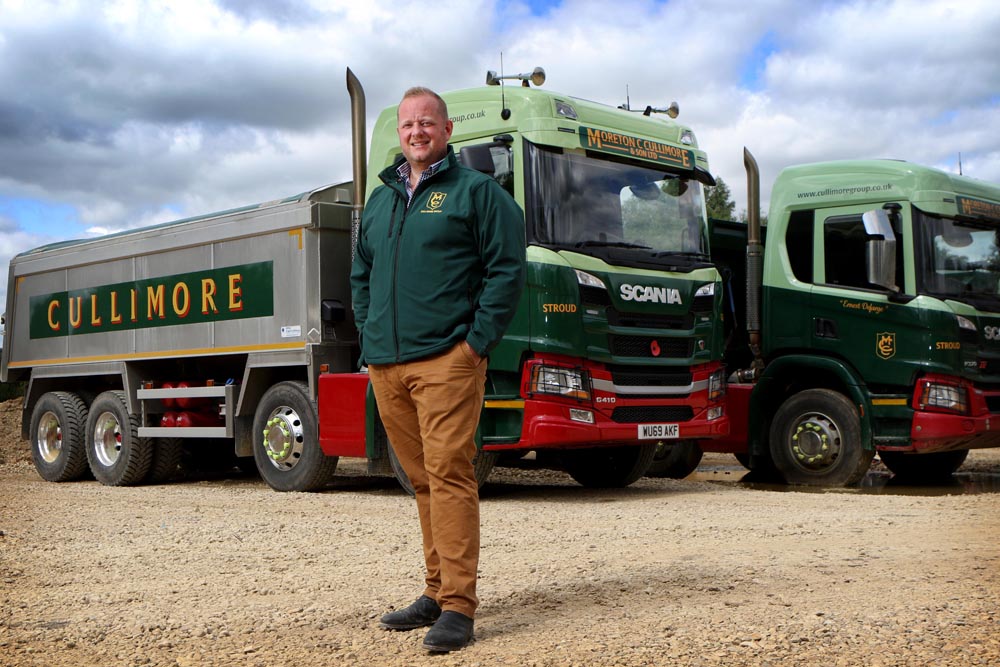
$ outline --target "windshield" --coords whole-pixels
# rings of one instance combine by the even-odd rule
[[[659,253],[684,253],[707,254],[705,207],[701,183],[659,169],[569,152],[563,153],[525,142],[528,182],[526,211],[529,230],[529,242],[578,249],[601,247],[634,248]]]
[[[997,229],[984,229],[981,225],[971,226],[956,219],[933,216],[914,209],[915,227],[919,241],[917,265],[918,291],[959,300],[974,300],[978,297],[997,297],[1000,292],[1000,243]]]

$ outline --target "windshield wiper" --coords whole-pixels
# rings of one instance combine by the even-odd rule
[[[595,241],[589,240],[587,241],[578,242],[574,244],[574,248],[595,247],[606,247],[625,248],[649,250],[653,249],[649,246],[625,242],[605,241]]]
[[[710,259],[709,255],[704,253],[696,252],[672,251],[662,251],[654,254],[653,257],[673,257],[688,258],[698,260],[704,260],[706,261]]]

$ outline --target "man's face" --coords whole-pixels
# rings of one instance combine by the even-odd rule
[[[397,129],[403,154],[410,165],[421,170],[425,169],[446,156],[448,142],[452,133],[453,124],[442,112],[436,99],[426,94],[403,99],[398,108],[398,124]]]

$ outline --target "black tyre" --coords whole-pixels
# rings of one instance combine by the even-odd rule
[[[129,414],[124,391],[107,391],[96,397],[90,408],[86,430],[87,436],[86,451],[91,471],[97,481],[108,486],[125,486],[139,484],[149,474],[154,449],[150,438],[138,438],[139,416]]]
[[[748,478],[755,481],[774,481],[780,483],[782,477],[776,468],[770,457],[769,451],[764,455],[758,455],[753,457],[747,452],[733,453],[738,463],[751,472],[752,477]]]
[[[580,484],[589,488],[618,488],[625,487],[636,481],[646,473],[656,452],[656,442],[635,446],[605,447],[562,451],[559,458],[562,466],[571,477]]]
[[[681,440],[672,442],[658,443],[651,463],[644,476],[648,477],[682,479],[686,477],[696,470],[704,454],[697,442],[692,440]]]
[[[33,463],[39,475],[49,482],[64,482],[78,479],[87,471],[87,459],[85,441],[87,407],[78,395],[67,392],[51,392],[43,395],[36,404],[32,412],[29,433]]]
[[[152,440],[152,458],[149,472],[145,481],[152,484],[164,483],[174,477],[178,470],[184,452],[183,439],[179,438],[158,438]]]
[[[376,427],[376,437],[385,437],[385,446],[393,472],[400,485],[408,495],[415,496],[414,488],[388,440],[380,420]],[[489,477],[496,463],[498,456],[496,452],[479,450],[473,460],[474,471],[478,487],[481,489]]]
[[[825,389],[812,389],[795,394],[784,402],[775,414],[770,431],[770,451],[774,465],[786,483],[817,486],[847,486],[858,483],[868,470],[875,451],[863,448],[860,436],[860,419],[858,411],[849,399],[838,392]]]
[[[266,391],[257,407],[253,423],[254,457],[261,476],[272,489],[279,491],[315,491],[327,485],[336,471],[338,458],[325,456],[320,447],[318,435],[318,420],[316,407],[309,397],[307,384],[290,380],[276,384]]]
[[[879,453],[879,457],[886,467],[897,476],[909,480],[918,481],[937,480],[948,477],[958,470],[967,458],[969,449],[922,454],[918,453],[885,451]]]

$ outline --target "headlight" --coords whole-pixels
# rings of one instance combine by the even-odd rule
[[[917,404],[919,409],[932,409],[945,410],[967,415],[969,407],[967,391],[965,387],[957,385],[940,383],[925,380],[919,393]]]
[[[597,277],[589,273],[577,269],[575,271],[579,284],[584,286],[595,287],[603,289],[607,289],[605,283]]]
[[[684,129],[680,134],[680,143],[687,145],[695,145],[695,137],[693,131],[689,129]]]
[[[589,382],[589,375],[584,371],[571,368],[538,365],[532,369],[527,389],[528,393],[550,394],[573,399],[589,401],[591,396]]]
[[[717,370],[709,377],[708,394],[708,399],[711,401],[721,400],[725,395],[726,391],[726,377],[724,369]]]
[[[715,283],[711,283],[701,286],[695,293],[695,298],[699,297],[708,296],[714,296],[715,288]]]
[[[960,316],[956,316],[958,325],[961,329],[965,329],[975,331],[976,327],[974,323],[966,317]]]

